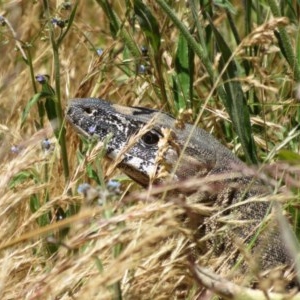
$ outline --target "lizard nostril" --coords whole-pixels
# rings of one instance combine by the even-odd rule
[[[87,114],[92,114],[93,110],[89,107],[85,107],[84,110]]]

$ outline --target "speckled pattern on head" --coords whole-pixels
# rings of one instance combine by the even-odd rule
[[[130,137],[135,134],[150,121],[154,121],[152,128],[153,133],[162,138],[162,128],[171,128],[176,138],[176,142],[181,149],[189,138],[189,147],[186,147],[185,156],[190,158],[188,162],[183,159],[181,163],[182,167],[188,163],[191,169],[187,168],[188,174],[184,174],[182,168],[179,167],[176,173],[177,178],[183,179],[194,175],[205,169],[213,172],[221,169],[230,170],[234,168],[234,166],[243,164],[230,151],[204,130],[188,124],[182,129],[176,128],[174,118],[167,114],[153,109],[137,107],[127,107],[115,104],[96,98],[89,98],[85,99],[72,99],[68,108],[67,114],[67,118],[72,125],[83,135],[87,137],[96,136],[101,140],[105,138],[108,134],[112,134],[107,153],[108,157],[115,159],[120,150],[127,142]],[[148,179],[144,179],[144,175],[148,175],[140,168],[140,165],[130,165],[134,163],[140,164],[139,158],[142,158],[146,167],[151,171],[156,157],[157,145],[145,145],[142,139],[127,153],[127,175],[131,176],[128,167],[139,168],[143,182],[134,178],[143,185],[148,185]],[[176,154],[171,154],[170,157],[178,156]],[[189,137],[193,129],[193,135]],[[201,147],[199,147],[199,141],[201,141]],[[128,156],[135,160],[129,160]],[[125,168],[121,164],[120,168]]]

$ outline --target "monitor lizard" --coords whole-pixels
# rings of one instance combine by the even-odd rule
[[[150,183],[159,184],[166,179],[166,174],[172,175],[172,181],[178,181],[178,187],[180,191],[180,183],[190,178],[212,179],[192,192],[186,191],[188,201],[197,201],[218,208],[222,213],[218,213],[199,219],[206,227],[205,234],[210,234],[209,247],[214,247],[214,253],[218,255],[223,252],[232,254],[234,243],[237,239],[245,244],[253,243],[251,253],[255,254],[259,267],[264,270],[279,266],[292,267],[293,261],[283,242],[276,218],[270,218],[262,227],[262,221],[271,216],[272,204],[268,201],[251,201],[255,196],[269,193],[265,185],[252,175],[246,174],[247,166],[230,151],[206,131],[190,124],[180,124],[169,114],[153,109],[138,107],[128,107],[115,104],[96,98],[85,98],[81,99],[72,99],[67,109],[66,117],[70,124],[81,134],[87,137],[95,137],[100,140],[110,135],[107,145],[106,156],[113,161],[115,165],[140,185],[147,187]],[[226,224],[225,237],[223,232],[219,233],[218,229],[222,228],[221,223]],[[234,264],[240,254],[237,250],[237,255],[232,260]],[[233,225],[232,219],[240,221]],[[263,232],[256,237],[258,230]],[[217,221],[223,218],[222,222]]]

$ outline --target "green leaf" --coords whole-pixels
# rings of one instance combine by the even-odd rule
[[[59,45],[63,40],[66,35],[70,29],[73,23],[76,13],[79,1],[77,0],[74,5],[72,11],[68,20],[67,26],[63,33],[58,40],[57,44]]]
[[[296,59],[299,63],[300,61],[300,35],[299,31],[297,31],[296,40]]]
[[[236,14],[236,8],[232,5],[232,1],[224,0],[214,0],[213,4],[217,7],[226,9],[228,11],[233,14]]]
[[[102,273],[104,271],[104,267],[102,262],[100,258],[96,256],[94,256],[97,269],[98,269],[99,273]]]
[[[120,22],[117,16],[114,11],[113,12],[112,5],[106,0],[97,0],[97,3],[100,5],[107,16],[109,21],[110,26],[110,30],[113,37],[116,38],[118,32],[120,28]]]
[[[194,64],[193,62],[194,54],[190,48],[186,40],[182,34],[180,34],[178,42],[177,50],[175,60],[175,70],[177,76],[173,78],[174,90],[174,97],[176,105],[178,110],[182,109],[191,108],[191,101],[193,97],[193,78]]]
[[[160,35],[158,22],[146,5],[140,0],[135,0],[134,3],[134,11],[136,15],[141,28],[149,40],[151,46],[155,54],[159,51],[160,47],[160,43],[161,37]]]
[[[113,38],[117,38],[118,35],[120,35],[123,41],[130,51],[133,56],[135,57],[139,57],[140,55],[140,51],[132,37],[132,35],[128,33],[124,26],[121,26],[121,22],[117,15],[113,9],[111,3],[110,3],[106,0],[96,0],[96,2],[100,5],[107,17],[110,23],[110,28]]]
[[[44,97],[43,92],[35,94],[30,100],[29,100],[24,109],[22,113],[21,120],[21,126],[22,128],[24,124],[32,107],[42,98]],[[43,113],[44,115],[44,110]]]
[[[90,164],[88,164],[86,168],[87,173],[88,177],[94,180],[95,180],[95,181],[99,186],[101,183],[101,182],[98,176],[96,171],[94,170]]]
[[[277,156],[280,160],[286,161],[291,164],[299,164],[300,162],[300,156],[299,154],[292,151],[286,150],[280,150]]]
[[[45,103],[45,107],[49,121],[54,120],[58,117],[57,116],[55,102],[52,98],[47,97]]]
[[[31,196],[30,199],[30,208],[31,212],[35,213],[40,207],[41,206],[38,198],[36,194],[35,194]]]
[[[46,99],[45,103],[45,107],[48,119],[49,119],[49,121],[53,120],[57,118],[57,114],[55,100],[55,92],[54,90],[48,82],[46,79],[42,84],[42,94]]]
[[[31,170],[32,171],[22,171],[18,173],[12,179],[9,183],[9,188],[14,188],[18,185],[23,183],[24,182],[29,179],[34,179],[34,182],[38,182],[39,180],[39,175],[35,172]]]
[[[279,31],[275,30],[274,29],[274,34],[277,39],[278,45],[282,54],[287,61],[288,61],[288,53],[287,55],[286,50],[281,37],[279,33]]]
[[[42,206],[38,197],[36,196],[38,195],[32,195],[30,198],[30,208],[33,213],[34,213],[39,210],[41,206]],[[42,227],[47,225],[50,224],[51,217],[47,211],[40,216],[38,218],[36,221],[39,226]]]
[[[254,140],[253,139],[249,111],[242,87],[240,83],[237,79],[238,73],[236,64],[232,56],[232,52],[226,43],[223,37],[216,28],[211,20],[209,21],[215,37],[217,46],[222,55],[219,64],[219,70],[223,79],[226,96],[223,100],[225,100],[224,104],[228,112],[236,130],[242,145],[247,161],[252,163],[256,163],[258,162]]]

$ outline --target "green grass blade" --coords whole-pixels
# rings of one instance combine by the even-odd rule
[[[256,154],[256,150],[252,134],[250,118],[249,111],[247,104],[240,82],[236,80],[238,73],[236,64],[233,59],[231,61],[232,53],[222,36],[216,28],[212,22],[209,23],[213,31],[216,40],[217,46],[222,55],[220,60],[219,67],[224,82],[224,86],[226,93],[226,101],[225,105],[239,137],[244,150],[247,161],[253,163],[257,163],[258,161]],[[227,69],[223,72],[224,67]]]
[[[148,8],[143,2],[139,0],[135,0],[134,3],[134,11],[136,15],[141,28],[150,42],[151,47],[152,46],[154,53],[158,52],[160,48],[160,44],[161,36],[159,30],[158,22],[157,21],[151,12]]]
[[[47,78],[45,76],[45,80],[41,81],[42,88],[42,92],[46,100],[45,101],[45,108],[47,115],[48,119],[50,122],[54,120],[58,117],[56,105],[55,101],[56,101],[55,95],[55,91],[54,90],[48,82]],[[59,128],[53,128],[55,134],[57,138],[59,133]]]
[[[163,0],[157,0],[157,3],[164,11],[173,22],[175,26],[179,29],[181,33],[187,41],[189,45],[195,53],[200,59],[204,65],[210,77],[212,82],[214,81],[215,75],[211,62],[208,57],[206,52],[197,42],[188,29],[183,23],[176,15],[175,13],[167,3]]]
[[[22,128],[27,119],[28,116],[31,109],[40,99],[44,97],[44,95],[42,92],[34,95],[27,103],[22,113],[21,120],[21,128]],[[42,117],[43,116],[45,112],[43,109],[42,113]]]
[[[108,1],[104,0],[97,0],[96,2],[100,5],[107,16],[109,21],[111,34],[115,39],[120,29],[120,25],[121,23],[119,19],[113,10],[111,5]]]
[[[175,62],[176,77],[174,79],[174,97],[177,108],[177,110],[182,109],[191,108],[191,101],[193,97],[193,75],[194,71],[193,56],[195,56],[191,52],[187,42],[185,38],[180,34],[176,53]]]
[[[294,78],[296,82],[300,82],[300,65],[298,60],[297,62],[294,52],[290,38],[287,32],[283,26],[279,26],[278,30],[279,30],[280,41],[279,45],[286,58],[287,61],[293,71],[294,75]],[[281,14],[278,6],[276,1],[274,0],[268,0],[269,5],[271,10],[274,17],[281,17]]]
[[[119,35],[130,51],[133,56],[135,57],[139,57],[140,56],[140,52],[135,42],[131,36],[123,26],[119,18],[113,9],[111,4],[108,1],[104,0],[96,0],[96,2],[100,5],[107,16],[108,19],[110,23],[110,27],[112,36],[115,38]]]
[[[58,38],[57,43],[58,47],[59,46],[67,34],[70,29],[71,29],[76,13],[79,1],[80,0],[77,0],[75,3],[69,18],[68,20],[66,29],[63,31],[62,35]]]

